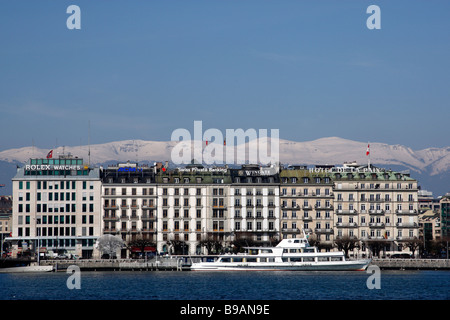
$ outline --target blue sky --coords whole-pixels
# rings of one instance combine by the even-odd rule
[[[128,139],[169,140],[173,130],[183,127],[193,132],[194,120],[203,120],[203,129],[279,129],[281,139],[304,141],[333,136],[355,140],[407,145],[414,149],[449,146],[450,56],[450,2],[445,0],[421,1],[336,1],[238,0],[169,1],[21,1],[4,0],[0,4],[0,123],[2,136],[0,150],[33,145],[43,148],[87,144],[89,120],[91,124],[91,144]],[[67,6],[77,4],[81,10],[81,30],[70,30],[66,28]],[[376,3],[381,9],[381,30],[368,30],[366,7]]]

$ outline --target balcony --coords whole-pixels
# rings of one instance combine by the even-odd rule
[[[300,206],[298,205],[290,205],[292,206],[287,205],[283,205],[282,208],[282,209],[289,210],[300,210]]]
[[[398,241],[414,241],[418,239],[417,237],[411,237],[401,236],[397,236],[395,239]]]
[[[302,216],[302,220],[305,221],[311,221],[314,219],[310,216]]]
[[[340,215],[355,215],[357,214],[357,210],[353,210],[354,209],[350,210],[336,210],[335,214]]]
[[[315,233],[318,234],[333,234],[334,232],[335,231],[331,228],[315,228]]]
[[[350,223],[345,223],[340,222],[336,223],[336,226],[342,228],[356,228],[358,227],[357,223],[352,222]]]
[[[111,210],[117,210],[118,208],[118,206],[117,205],[109,204],[105,204],[104,207],[104,209]]]
[[[397,215],[417,215],[417,210],[397,210],[395,211]]]
[[[141,216],[141,220],[144,221],[152,220],[156,220],[156,216],[152,215],[147,215],[145,214]]]
[[[316,211],[319,210],[325,210],[329,211],[333,210],[334,207],[332,205],[321,207],[323,206],[319,206],[315,205],[315,209]]]
[[[119,217],[114,215],[115,216],[108,215],[104,215],[103,218],[104,221],[118,221],[119,219]]]
[[[284,233],[300,233],[300,229],[298,228],[282,228],[281,232],[282,231]]]
[[[411,223],[407,222],[409,223],[396,223],[397,228],[418,228],[418,224],[414,222],[415,223]]]
[[[369,214],[372,215],[382,215],[386,212],[383,210],[369,210]]]
[[[369,223],[369,227],[372,228],[383,228],[385,227],[385,223],[378,222],[376,223]]]

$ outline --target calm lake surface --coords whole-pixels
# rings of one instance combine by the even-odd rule
[[[367,281],[373,274],[364,272],[214,272],[188,272],[165,271],[153,272],[149,271],[135,272],[80,272],[80,289],[68,289],[67,282],[71,275],[64,272],[27,274],[0,274],[0,300],[7,300],[329,300],[446,300],[450,299],[450,271],[388,271],[382,270],[380,276],[380,289],[368,289]]]

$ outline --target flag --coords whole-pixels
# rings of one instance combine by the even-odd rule
[[[206,147],[208,144],[208,140],[206,140]]]
[[[47,155],[46,157],[47,159],[52,158],[52,156],[53,150],[50,150]]]
[[[226,140],[224,138],[224,142],[223,143],[225,147],[226,145]]]
[[[369,143],[366,151],[366,155],[367,157],[370,153],[370,145]]]

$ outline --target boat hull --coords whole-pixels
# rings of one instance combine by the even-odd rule
[[[315,262],[307,263],[297,262],[287,263],[217,263],[213,262],[197,263],[192,264],[190,270],[193,271],[364,271],[370,263],[370,260],[358,260],[356,261],[347,261],[335,263],[313,263]]]
[[[49,272],[53,271],[53,266],[23,266],[19,267],[1,268],[0,269],[0,273],[28,273],[45,272]]]

